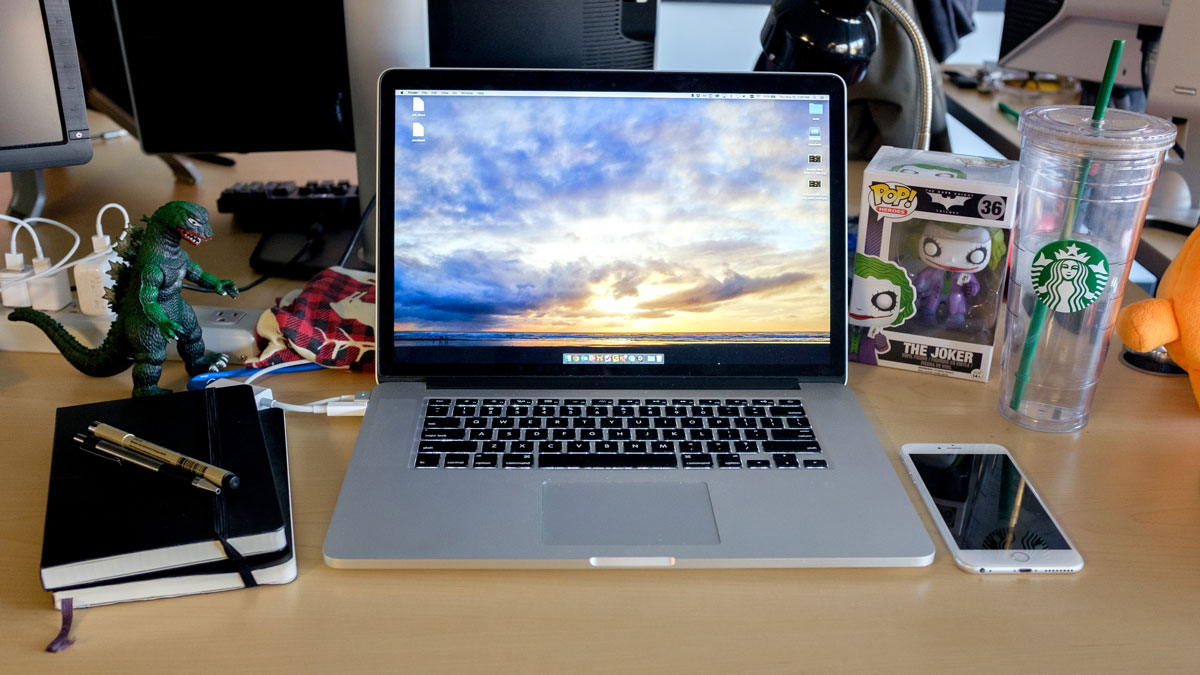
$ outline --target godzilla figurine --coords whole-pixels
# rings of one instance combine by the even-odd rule
[[[72,366],[89,376],[106,377],[120,373],[133,366],[134,397],[170,393],[158,385],[169,340],[176,340],[178,351],[190,375],[219,370],[227,364],[228,356],[224,354],[205,354],[202,332],[194,312],[181,295],[183,279],[235,298],[239,292],[234,282],[218,279],[193,262],[181,247],[182,240],[197,245],[213,237],[207,209],[191,202],[172,201],[157,209],[150,218],[143,217],[144,227],[130,226],[115,249],[122,260],[112,263],[110,273],[116,284],[105,294],[117,315],[101,345],[94,349],[85,348],[57,322],[46,314],[27,308],[16,309],[9,314],[10,320],[31,322],[46,334]]]

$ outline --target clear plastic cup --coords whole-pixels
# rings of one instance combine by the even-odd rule
[[[1153,186],[1166,151],[1173,145],[1177,129],[1170,123],[1154,116],[1109,109],[1101,123],[1093,123],[1091,106],[1046,106],[1026,109],[1019,118],[1022,138],[1014,252],[1009,275],[1005,337],[1001,354],[1004,383],[998,407],[1000,415],[1019,425],[1039,431],[1072,432],[1086,424]]]

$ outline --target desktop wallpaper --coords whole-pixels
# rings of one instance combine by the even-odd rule
[[[395,263],[395,340],[399,343],[471,341],[515,345],[537,336],[542,344],[598,345],[630,342],[761,341],[829,342],[829,295],[828,191],[823,159],[828,150],[824,109],[807,101],[733,101],[704,98],[616,98],[456,95],[396,96]]]

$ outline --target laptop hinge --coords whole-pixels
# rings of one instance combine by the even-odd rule
[[[521,377],[432,377],[425,381],[428,389],[475,389],[486,388],[509,389],[669,389],[692,390],[702,389],[785,390],[799,390],[802,384],[795,378],[783,378],[681,377],[552,377],[525,376]]]

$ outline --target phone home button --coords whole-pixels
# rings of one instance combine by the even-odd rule
[[[1026,553],[1018,551],[1011,553],[1011,557],[1014,561],[1021,562],[1026,562],[1030,560],[1030,556]]]

